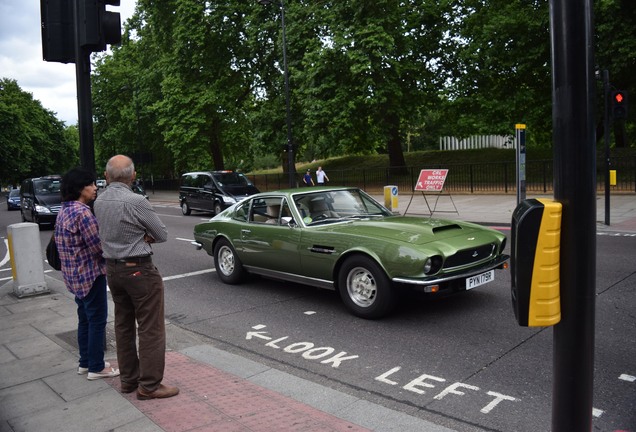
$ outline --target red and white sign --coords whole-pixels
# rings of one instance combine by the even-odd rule
[[[440,192],[443,190],[444,184],[448,173],[448,169],[439,169],[437,170],[421,170],[418,180],[415,187],[415,191],[419,191]]]

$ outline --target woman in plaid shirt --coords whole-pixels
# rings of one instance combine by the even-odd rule
[[[104,360],[104,341],[108,312],[105,271],[105,261],[103,257],[97,222],[89,205],[95,200],[97,191],[95,175],[86,169],[77,167],[64,174],[61,181],[62,207],[57,217],[55,229],[55,240],[59,253],[62,266],[61,271],[68,290],[75,295],[78,318],[78,332],[77,336],[80,356],[78,374],[86,374],[89,380],[118,376],[120,372]]]

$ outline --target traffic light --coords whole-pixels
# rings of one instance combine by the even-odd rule
[[[106,5],[120,6],[120,0],[79,0],[78,9],[79,14],[78,21],[78,25],[80,46],[87,49],[92,52],[104,51],[107,44],[119,44],[121,41],[121,22],[119,13],[106,10]]]
[[[612,114],[614,119],[626,119],[627,115],[628,100],[626,91],[617,90],[619,91],[612,91],[611,98]]]
[[[66,0],[41,0],[41,27],[42,37],[43,59],[50,62],[75,63],[74,21],[73,2]]]

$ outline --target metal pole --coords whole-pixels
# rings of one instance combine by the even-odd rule
[[[592,0],[550,0],[550,31],[552,58],[553,131],[555,171],[555,199],[563,205],[561,233],[560,274],[562,321],[554,327],[553,350],[553,381],[552,432],[592,431],[592,407],[593,395],[596,259],[596,174],[594,105],[595,99],[595,78],[593,54],[593,39]]]
[[[79,29],[83,24],[79,22],[80,18],[79,7],[79,0],[75,0],[74,5],[75,27],[75,48],[76,80],[78,103],[78,115],[80,146],[80,165],[92,172],[96,172],[95,167],[94,144],[92,112],[92,104],[90,74],[91,69],[90,60],[90,51],[83,48],[80,44],[80,40]]]
[[[291,123],[290,95],[289,82],[289,74],[287,60],[287,50],[285,18],[284,1],[280,0],[281,13],[282,35],[283,40],[282,43],[285,90],[286,112],[287,142],[288,164],[289,188],[295,188],[295,159],[292,136]]]
[[[605,225],[610,226],[610,170],[611,166],[610,159],[610,136],[609,129],[610,125],[609,116],[609,70],[603,70],[604,102],[604,132],[605,154],[605,160],[606,164],[605,169],[605,217],[604,221]]]
[[[517,206],[526,198],[526,151],[525,132],[526,124],[515,124],[516,148],[517,178]]]

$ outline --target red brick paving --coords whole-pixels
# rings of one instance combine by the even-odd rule
[[[122,395],[158,426],[168,432],[181,432],[190,431],[203,432],[212,431],[235,432],[315,432],[319,431],[344,432],[361,432],[369,430],[252,383],[246,380],[199,362],[177,352],[166,352],[166,385],[177,385],[180,389],[180,394],[173,398],[142,401],[137,400],[135,392]],[[115,389],[120,390],[120,379],[109,379],[108,381]]]

